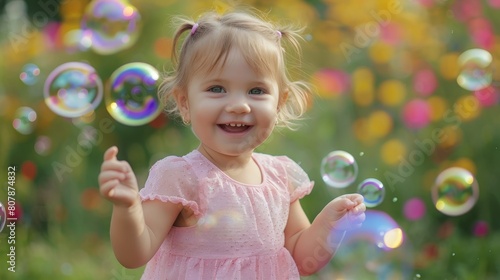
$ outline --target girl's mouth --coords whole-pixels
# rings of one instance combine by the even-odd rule
[[[246,131],[252,127],[252,126],[239,123],[229,123],[225,124],[218,124],[218,125],[223,131],[231,133],[240,133]]]

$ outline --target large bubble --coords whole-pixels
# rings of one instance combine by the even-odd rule
[[[337,150],[338,151],[333,151],[323,158],[320,168],[321,175],[323,180],[328,186],[336,188],[344,188],[348,186],[355,181],[358,171],[357,163],[352,155],[345,151]]]
[[[319,279],[411,279],[412,269],[414,262],[413,254],[411,246],[405,240],[405,233],[395,220],[389,215],[383,211],[371,210],[365,212],[366,218],[361,227],[346,232],[345,236],[332,261],[323,269],[318,274],[325,278]],[[334,233],[333,231],[327,243],[335,243]]]
[[[102,99],[103,91],[103,86],[100,78],[93,67],[85,63],[79,62],[68,62],[59,66],[49,74],[44,86],[44,96],[47,106],[55,113],[61,116],[71,118],[80,117],[93,110],[99,105]]]
[[[148,123],[157,117],[161,112],[161,107],[157,95],[157,89],[159,77],[159,72],[152,66],[148,64],[139,62],[135,62],[121,66],[113,72],[106,86],[105,99],[106,108],[113,118],[121,123],[132,126],[138,126]]]
[[[462,215],[470,210],[475,204],[479,196],[479,190],[477,182],[473,175],[466,169],[458,167],[451,167],[441,172],[436,179],[432,189],[432,199],[437,210],[447,215],[454,216]]]
[[[463,88],[467,90],[474,91],[482,89],[487,87],[491,84],[492,80],[492,55],[488,51],[481,49],[471,49],[464,52],[460,55],[458,59],[458,63],[460,68],[460,72],[457,78],[457,83]]]
[[[127,1],[115,0],[94,0],[88,4],[82,19],[82,30],[85,35],[91,37],[91,48],[97,53],[105,55],[114,53],[130,47],[136,42],[139,35],[141,21],[141,17],[136,8]]]

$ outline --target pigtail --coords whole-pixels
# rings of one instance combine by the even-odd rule
[[[286,64],[287,79],[284,86],[286,89],[287,94],[286,99],[278,115],[278,125],[286,127],[290,129],[297,129],[293,121],[301,118],[310,107],[312,99],[311,94],[312,90],[310,84],[304,81],[293,79],[289,81],[288,77],[293,77],[294,75],[303,76],[305,73],[289,73],[292,71],[301,71],[302,55],[301,42],[306,40],[301,35],[305,28],[288,25],[282,26],[277,29],[279,43],[282,48],[284,57]]]

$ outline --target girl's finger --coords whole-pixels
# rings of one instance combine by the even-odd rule
[[[98,181],[102,184],[106,183],[107,181],[114,180],[125,180],[127,176],[126,175],[125,173],[117,171],[109,170],[102,172],[99,174]]]
[[[108,148],[104,154],[104,161],[112,160],[116,160],[116,156],[118,152],[118,148],[115,146],[111,146],[113,147]]]

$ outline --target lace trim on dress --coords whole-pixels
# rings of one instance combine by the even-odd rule
[[[148,200],[159,200],[163,202],[168,202],[180,204],[191,209],[196,217],[202,216],[200,211],[197,203],[193,201],[189,201],[183,198],[177,197],[173,197],[162,195],[154,194],[151,194],[147,195],[141,195],[141,198],[143,201]]]

